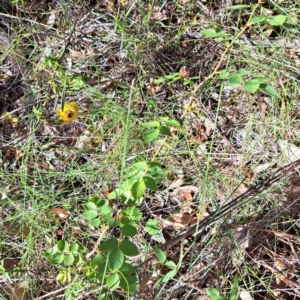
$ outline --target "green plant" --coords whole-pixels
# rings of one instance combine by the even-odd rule
[[[221,295],[217,289],[213,288],[209,288],[207,291],[207,293],[211,300],[237,300],[238,298],[238,279],[237,275],[235,275],[232,287],[230,293],[229,298],[224,297],[226,296]]]

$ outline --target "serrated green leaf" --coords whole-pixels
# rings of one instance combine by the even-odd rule
[[[85,210],[88,211],[93,210],[97,210],[97,207],[95,203],[93,202],[88,202],[83,205]]]
[[[114,249],[109,253],[108,260],[108,266],[111,271],[116,271],[123,265],[124,261],[124,255],[122,251],[118,249]]]
[[[99,218],[94,218],[96,219],[92,219],[90,222],[90,225],[94,227],[98,227],[99,226],[101,222]]]
[[[135,227],[136,227],[136,223],[132,220],[131,220],[127,217],[122,217],[119,222],[119,225],[121,228],[126,225],[131,225]]]
[[[100,246],[100,250],[105,251],[103,252],[108,252],[113,250],[117,248],[118,246],[118,240],[114,238],[112,238],[108,240],[103,242]]]
[[[128,217],[129,220],[138,221],[142,218],[142,214],[140,210],[140,209],[132,207],[128,207],[120,213],[123,214],[121,215]]]
[[[160,227],[158,225],[158,221],[155,219],[149,219],[146,224],[145,230],[147,230],[145,231],[152,235],[158,233],[160,231]]]
[[[70,254],[66,254],[64,257],[64,263],[66,266],[70,266],[72,265],[74,261],[74,257],[72,253],[68,253]]]
[[[166,261],[166,255],[164,251],[157,247],[153,247],[153,249],[157,257],[160,262],[160,263],[164,264]]]
[[[124,263],[119,270],[123,275],[130,275],[134,272],[134,268],[131,264],[127,263]]]
[[[155,192],[156,190],[157,192],[157,186],[156,181],[152,178],[154,177],[148,176],[144,176],[143,178],[143,182],[144,181],[147,188]]]
[[[182,126],[180,124],[177,120],[169,119],[171,120],[167,120],[166,123],[167,125],[178,128]]]
[[[160,131],[157,127],[157,129],[149,129],[144,132],[143,137],[144,141],[146,142],[150,142],[157,138],[159,135]]]
[[[138,285],[138,281],[136,277],[137,276],[127,275],[125,276],[120,278],[120,286],[125,292],[130,293],[135,292],[137,289]]]
[[[148,166],[147,162],[143,161],[139,162],[138,162],[134,164],[133,163],[133,167],[135,170],[142,171],[146,171],[148,167]]]
[[[275,26],[281,26],[285,23],[286,19],[286,16],[284,15],[276,15],[278,16],[274,16],[271,18],[267,19],[267,21],[268,21],[270,25]]]
[[[228,77],[230,73],[229,72],[224,70],[225,71],[221,71],[219,75],[221,79],[224,79]]]
[[[79,246],[76,242],[72,242],[70,245],[69,250],[70,252],[75,253],[78,251]]]
[[[271,86],[265,84],[261,84],[260,86],[260,90],[261,90],[268,95],[273,97],[276,98],[280,99],[281,97],[277,91]]]
[[[64,254],[60,252],[59,252],[55,254],[54,254],[51,259],[51,262],[54,264],[59,264],[63,262],[64,258]]]
[[[69,245],[68,242],[67,242],[64,240],[60,240],[57,244],[57,249],[62,252],[69,249]]]
[[[169,127],[162,125],[159,127],[160,134],[172,137],[172,134]]]
[[[256,16],[252,18],[250,22],[252,24],[258,23],[262,22],[266,20],[266,17],[260,16]]]
[[[90,220],[91,220],[98,216],[98,212],[95,210],[87,210],[89,211],[85,211],[82,215],[85,219]]]
[[[240,75],[236,74],[235,75],[231,75],[229,78],[229,84],[231,88],[235,88],[238,84],[239,85],[242,80],[242,77]]]
[[[119,248],[126,256],[135,256],[139,254],[139,252],[137,246],[132,242],[128,240],[124,240],[120,243]]]
[[[251,6],[248,5],[236,5],[232,6],[226,7],[226,10],[237,10],[247,8]]]
[[[117,273],[114,273],[110,274],[110,275],[106,277],[106,282],[107,286],[111,292],[112,291],[113,291],[119,287],[120,281],[119,275]]]
[[[255,93],[258,89],[260,86],[260,82],[258,80],[254,79],[250,80],[249,80],[245,82],[244,87],[245,89],[251,93]]]
[[[145,193],[146,185],[144,181],[142,180],[134,183],[131,188],[131,194],[135,200],[139,200],[144,194]]]
[[[121,229],[121,232],[123,236],[129,236],[129,237],[133,236],[137,234],[137,230],[135,226],[128,224],[124,225]]]
[[[152,121],[150,122],[146,122],[142,124],[144,127],[151,128],[155,128],[160,126],[160,122],[158,121]]]

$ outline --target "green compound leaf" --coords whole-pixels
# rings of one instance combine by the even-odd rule
[[[64,259],[64,254],[59,252],[55,254],[54,254],[51,259],[51,262],[54,264],[58,264],[62,263],[62,262]]]
[[[273,97],[276,98],[280,99],[281,97],[277,91],[271,86],[265,84],[261,84],[260,86],[260,90],[261,90],[268,95]]]
[[[112,238],[104,242],[100,245],[100,250],[105,251],[103,252],[108,252],[113,250],[117,248],[118,246],[118,240],[114,238]]]
[[[64,263],[66,266],[70,266],[72,265],[74,261],[74,257],[72,253],[70,253],[64,256]]]
[[[121,232],[123,236],[129,236],[129,237],[133,236],[137,234],[137,229],[135,228],[137,227],[128,224],[124,225],[121,229]]]
[[[221,71],[219,76],[220,76],[221,79],[224,79],[228,77],[230,73],[229,72],[224,70],[225,71]]]
[[[158,137],[160,132],[159,128],[155,129],[149,129],[144,132],[143,137],[144,141],[146,142],[150,142],[157,138]]]
[[[91,220],[98,216],[98,212],[95,210],[89,210],[87,211],[86,211],[82,214],[85,219],[90,220]]]
[[[137,246],[132,242],[128,240],[124,240],[120,243],[119,248],[126,256],[135,256],[139,254],[139,252]]]
[[[160,122],[158,121],[153,121],[151,122],[146,122],[142,124],[144,127],[151,128],[155,128],[160,126]]]
[[[156,190],[157,192],[157,185],[155,179],[150,176],[145,176],[144,175],[143,180],[145,183],[147,188],[155,192]]]
[[[117,273],[114,273],[110,274],[110,275],[106,277],[106,283],[108,288],[112,291],[113,291],[119,287],[120,281],[119,275]]]
[[[267,19],[267,21],[268,21],[270,25],[275,26],[281,26],[285,23],[286,19],[286,16],[284,15],[278,15],[276,16],[275,16],[271,18]]]
[[[96,210],[97,210],[97,207],[95,203],[93,202],[88,202],[83,205],[85,210],[88,211],[93,210],[91,211]]]
[[[146,187],[144,180],[142,180],[134,183],[131,188],[131,193],[132,197],[136,200],[138,200],[144,195]]]
[[[245,82],[244,87],[245,89],[251,93],[255,93],[258,89],[260,86],[260,81],[256,79],[251,79],[253,80],[249,80]]]
[[[108,262],[108,266],[111,271],[116,271],[119,269],[120,269],[124,262],[124,255],[122,251],[118,249],[114,249],[109,253]]]
[[[67,242],[64,240],[60,240],[57,244],[57,249],[62,252],[69,249],[69,245],[68,242]]]
[[[153,247],[153,249],[157,257],[160,262],[160,263],[164,264],[166,261],[166,255],[164,251],[157,247]]]
[[[138,286],[138,282],[136,276],[135,276],[125,275],[127,276],[122,276],[120,280],[120,285],[122,289],[128,293],[134,292],[136,291]]]
[[[134,272],[134,268],[131,264],[127,263],[124,263],[119,270],[123,275],[130,275]]]
[[[77,253],[79,246],[76,242],[72,242],[69,248],[69,251],[73,253]]]
[[[99,226],[101,222],[100,219],[96,218],[90,221],[90,225],[94,227],[98,227]]]
[[[160,231],[160,227],[158,225],[158,221],[155,219],[149,219],[146,224],[146,229],[145,227],[146,232],[147,232],[152,235],[153,235],[159,232]]]
[[[134,221],[138,221],[142,218],[142,214],[140,210],[140,209],[132,207],[128,207],[120,213],[123,214],[121,215],[128,217],[128,219]]]
[[[160,132],[163,136],[164,135],[172,137],[172,134],[169,128],[169,127],[163,125],[159,127]]]
[[[241,80],[242,82],[242,77],[240,75],[236,74],[235,75],[231,75],[229,79],[229,84],[231,88],[233,88],[240,84]]]

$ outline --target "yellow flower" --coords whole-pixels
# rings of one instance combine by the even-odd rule
[[[11,125],[13,124],[17,124],[19,122],[17,118],[13,118],[11,114],[8,112],[4,112],[6,113],[2,113],[0,117],[2,119],[4,119],[4,122]]]
[[[59,119],[63,121],[68,123],[77,119],[79,115],[78,111],[79,107],[74,103],[76,102],[69,102],[71,103],[65,102],[63,108],[61,107],[58,108],[57,113],[59,117]]]

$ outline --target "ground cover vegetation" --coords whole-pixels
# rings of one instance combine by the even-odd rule
[[[299,23],[300,3],[291,0],[227,1],[174,0],[170,1],[148,0],[66,0],[0,1],[0,249],[0,299],[300,299],[299,252],[300,180],[298,168],[300,164],[299,110],[300,50]]]

